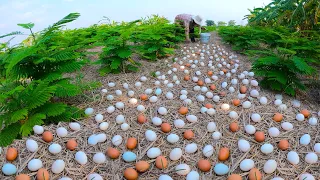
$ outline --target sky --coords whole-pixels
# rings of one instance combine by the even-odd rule
[[[130,21],[142,18],[153,14],[157,14],[165,17],[172,21],[176,15],[186,13],[203,17],[204,21],[208,19],[213,20],[216,22],[234,20],[241,25],[245,25],[246,21],[242,20],[245,15],[249,13],[248,8],[261,7],[269,3],[272,0],[1,0],[0,5],[0,36],[15,31],[21,31],[28,34],[28,32],[16,25],[19,23],[27,23],[31,22],[36,23],[33,30],[36,32],[45,28],[72,12],[77,12],[82,15],[75,21],[67,25],[67,28],[73,28],[86,27],[95,24],[105,16],[114,21]],[[20,36],[15,39],[16,42],[26,38],[26,36]],[[0,39],[1,43],[7,39]]]

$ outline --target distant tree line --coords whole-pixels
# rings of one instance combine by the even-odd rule
[[[234,26],[236,25],[236,21],[235,20],[231,20],[227,23],[223,21],[218,21],[217,24],[212,20],[206,20],[206,26]]]

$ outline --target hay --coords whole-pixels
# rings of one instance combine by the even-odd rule
[[[160,174],[168,174],[174,179],[185,179],[175,173],[175,166],[181,163],[185,163],[200,173],[201,179],[226,179],[227,176],[217,176],[213,171],[214,166],[218,161],[217,153],[221,147],[228,147],[231,151],[230,158],[225,162],[230,168],[230,173],[237,173],[246,178],[248,173],[240,170],[239,165],[243,159],[252,158],[255,162],[255,166],[262,172],[264,163],[269,159],[275,159],[278,163],[278,167],[275,173],[268,175],[264,174],[264,179],[270,179],[275,176],[279,176],[285,179],[295,179],[300,174],[306,172],[311,173],[316,179],[320,179],[319,164],[310,165],[304,162],[304,157],[307,152],[312,152],[314,143],[320,142],[318,126],[309,126],[307,121],[299,122],[295,120],[295,115],[300,109],[307,108],[314,113],[320,109],[318,105],[304,101],[301,108],[291,108],[291,98],[284,95],[283,103],[287,104],[288,108],[284,115],[284,121],[290,122],[295,126],[293,131],[285,132],[280,125],[272,120],[273,113],[279,111],[273,104],[275,93],[260,89],[260,96],[266,96],[269,101],[268,105],[260,105],[257,99],[253,99],[251,109],[245,109],[231,105],[233,99],[237,98],[238,86],[232,95],[228,92],[226,96],[220,98],[220,102],[216,103],[206,98],[205,102],[201,103],[196,101],[196,96],[201,93],[192,90],[195,83],[183,81],[184,74],[182,70],[175,73],[182,84],[169,88],[161,83],[162,94],[156,103],[138,101],[147,108],[146,115],[148,122],[144,124],[138,124],[136,118],[139,113],[136,110],[136,106],[128,103],[127,91],[123,89],[122,84],[126,82],[135,93],[134,97],[138,99],[139,95],[143,93],[145,89],[150,88],[155,89],[154,81],[157,80],[149,74],[156,71],[166,73],[169,69],[163,59],[155,63],[143,61],[140,73],[126,73],[101,77],[97,73],[98,66],[89,66],[82,69],[86,80],[93,80],[100,81],[108,90],[108,94],[113,94],[115,98],[111,103],[104,98],[101,102],[100,89],[87,93],[94,101],[82,97],[71,101],[82,108],[93,107],[96,113],[102,113],[105,121],[109,122],[109,127],[106,131],[108,141],[92,146],[88,145],[87,138],[94,133],[102,133],[94,119],[94,115],[81,121],[81,131],[74,132],[68,127],[68,123],[60,123],[56,125],[44,126],[45,130],[49,130],[54,133],[54,142],[59,144],[64,148],[60,154],[53,155],[48,152],[48,146],[52,143],[45,143],[38,134],[28,137],[37,141],[40,149],[34,153],[28,152],[25,146],[25,138],[16,141],[9,147],[16,147],[19,152],[17,160],[12,163],[18,167],[18,174],[25,173],[33,177],[37,173],[27,170],[27,162],[34,158],[38,158],[42,160],[44,168],[48,169],[52,179],[58,179],[65,176],[75,179],[86,179],[87,175],[94,172],[100,174],[106,179],[118,180],[123,179],[123,171],[129,167],[134,167],[135,163],[126,163],[120,158],[112,161],[107,157],[106,163],[98,165],[92,161],[93,155],[98,152],[106,152],[107,147],[112,146],[111,139],[115,134],[123,136],[123,142],[118,148],[122,153],[126,151],[126,139],[130,137],[136,137],[139,141],[137,148],[132,151],[137,154],[137,161],[142,160],[148,161],[151,166],[147,172],[139,174],[139,179],[150,180],[158,178]],[[189,113],[198,116],[198,123],[190,123],[181,115],[177,112],[180,107],[184,105],[179,98],[181,89],[189,90],[188,98],[192,99],[192,104],[188,105]],[[153,126],[151,119],[156,116],[172,125],[172,133],[179,135],[180,139],[176,144],[169,144],[166,140],[167,134],[161,132],[159,127]],[[167,169],[160,170],[155,167],[154,159],[150,159],[145,155],[149,147],[159,147],[163,155],[167,157],[169,165]],[[196,166],[199,159],[205,158],[202,153],[202,148],[208,144],[214,145],[214,153],[209,159],[212,163],[212,170],[206,173],[200,172]],[[184,151],[185,145],[193,142],[198,145],[198,151],[193,154],[183,153],[182,158],[177,161],[170,161],[168,155],[173,148],[179,147]],[[262,143],[257,143],[252,136],[245,133],[243,127],[248,124],[253,124],[257,130],[264,131],[266,135],[266,141]],[[229,124],[234,121],[228,117],[228,112],[233,110],[239,113],[238,123],[242,129],[234,134],[229,131]],[[65,170],[60,174],[51,174],[51,164],[58,159],[63,159],[66,164]],[[217,130],[222,133],[222,138],[216,142],[206,128],[207,124],[212,121],[217,124]],[[291,150],[296,151],[300,156],[300,163],[296,166],[290,165],[286,159],[286,155]],[[127,132],[122,131],[119,125],[115,123],[115,117],[122,113],[126,118],[126,122],[131,126]],[[74,159],[75,153],[80,150],[86,152],[89,162],[83,166],[79,165]],[[252,149],[246,153],[240,152],[236,144],[240,137],[249,141]],[[217,112],[214,116],[200,113],[200,108],[207,103],[212,103]],[[107,114],[106,107],[113,105],[120,100],[125,103],[125,109],[117,110],[111,114]],[[233,53],[241,61],[238,73],[251,67],[250,62],[242,55]],[[144,133],[149,128],[157,133],[158,139],[154,142],[148,142],[145,138]],[[282,139],[288,139],[291,145],[289,150],[283,152],[277,148],[277,143]],[[268,155],[261,154],[260,148],[263,143],[271,143],[274,147],[274,151]],[[299,146],[299,138],[305,133],[309,133],[312,139],[309,146]],[[75,137],[79,147],[74,151],[70,151],[65,148],[67,140]],[[67,137],[62,138],[55,136],[55,130],[59,127],[66,127],[69,133]],[[269,127],[277,127],[281,132],[279,137],[270,138],[267,131]],[[207,76],[208,66],[190,69],[190,74],[194,74],[197,69],[201,71],[203,80]],[[195,138],[191,140],[184,140],[183,132],[188,129],[192,129],[195,134]],[[185,127],[180,129],[175,128],[172,122],[176,119],[183,119],[186,123]],[[254,124],[250,119],[250,113],[259,113],[262,117],[262,121]],[[135,88],[134,84],[143,75],[148,77],[148,81],[142,83],[143,88]],[[168,114],[164,116],[158,115],[156,111],[161,106],[168,108]],[[223,45],[214,33],[214,43],[224,48],[227,52],[231,52],[229,47]],[[226,112],[220,110],[221,103],[230,103],[230,110]],[[6,147],[0,157],[0,167],[6,162],[5,157]],[[174,100],[165,99],[165,94],[170,91],[174,94]],[[221,83],[226,79],[222,78],[215,82],[217,89],[221,90]],[[0,180],[14,179],[14,177],[0,174]],[[117,97],[114,92],[117,88],[122,90],[123,96]],[[116,82],[116,87],[112,88],[107,87],[107,82]],[[167,80],[172,81],[172,75],[167,75]],[[213,74],[218,74],[218,68],[215,68]],[[177,55],[182,58],[182,54],[178,50]],[[220,91],[213,91],[215,96]],[[173,63],[170,57],[167,62]],[[213,60],[214,66],[218,63]]]

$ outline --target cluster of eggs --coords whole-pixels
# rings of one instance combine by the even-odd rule
[[[190,113],[188,106],[195,103],[202,104],[209,99],[213,104],[207,103],[203,106],[199,106],[199,113],[213,116],[219,111],[225,112],[233,121],[229,126],[230,132],[239,132],[241,129],[238,123],[239,115],[237,111],[230,111],[230,104],[245,109],[250,109],[255,99],[262,105],[268,105],[268,97],[260,96],[258,83],[254,78],[254,72],[243,71],[239,73],[240,62],[235,57],[214,44],[191,47],[185,47],[181,50],[184,57],[175,59],[175,64],[168,64],[172,69],[162,75],[159,71],[155,73],[157,78],[154,82],[155,88],[144,88],[144,82],[153,81],[144,76],[130,86],[127,82],[122,84],[123,90],[118,89],[114,91],[115,96],[107,93],[111,90],[101,89],[102,98],[112,103],[118,97],[127,96],[127,102],[119,101],[107,107],[105,113],[94,114],[94,108],[87,108],[84,113],[90,116],[94,115],[94,119],[101,131],[107,131],[111,122],[106,122],[104,118],[118,110],[123,110],[128,102],[138,113],[137,124],[143,124],[148,122],[145,113],[149,109],[139,102],[155,103],[161,100],[163,94],[167,100],[180,100],[183,105],[174,111],[186,119],[173,119],[173,126],[178,129],[184,128],[187,123],[197,123],[199,119],[198,115]],[[150,167],[150,162],[137,159],[137,154],[133,151],[139,143],[137,137],[129,137],[126,141],[126,147],[129,151],[120,152],[118,148],[124,141],[124,137],[116,133],[111,139],[113,147],[108,147],[105,153],[99,152],[93,156],[93,162],[100,164],[107,162],[107,156],[111,159],[117,159],[121,157],[123,161],[129,163],[136,162],[134,168],[126,168],[123,173],[125,178],[129,180],[137,179],[140,173],[146,172]],[[152,147],[147,150],[146,155],[149,159],[154,159],[155,166],[159,169],[166,169],[171,161],[179,161],[183,155],[183,151],[189,155],[199,151],[199,145],[194,143],[186,143],[184,149],[178,148],[173,148],[166,158],[159,147]],[[151,122],[163,132],[169,144],[175,144],[181,140],[178,134],[170,133],[172,129],[170,122],[166,122],[161,118],[172,110],[165,107],[156,108],[157,116],[152,117]],[[230,167],[222,162],[228,160],[233,150],[225,146],[217,150],[220,163],[216,163],[213,168],[215,174],[221,176],[230,173]],[[280,123],[283,130],[290,131],[294,129],[293,124],[289,122],[282,122],[285,118],[281,112],[285,112],[288,107],[282,101],[282,95],[276,95],[274,105],[278,107],[278,112],[274,114],[273,121]],[[262,131],[257,131],[253,123],[259,123],[263,120],[259,113],[251,113],[250,118],[253,124],[245,125],[244,132],[253,136],[256,142],[261,143],[265,141],[267,135]],[[255,166],[254,159],[243,159],[238,167],[243,171],[248,173],[249,180],[257,180],[262,179],[262,173]],[[200,174],[184,162],[175,167],[176,174],[184,176],[188,180],[195,180],[200,179]],[[44,174],[48,180],[49,172],[43,168],[41,159],[33,159],[28,162],[28,169],[33,172],[38,170],[37,177]],[[307,110],[303,110],[295,116],[297,121],[304,121],[307,117],[309,124],[313,126],[317,124],[318,119]],[[313,152],[306,154],[305,161],[310,164],[317,163],[320,150],[320,143],[315,143]],[[107,140],[107,133],[100,133],[89,136],[87,140],[89,145],[94,146]],[[220,140],[223,134],[218,131],[216,122],[212,121],[207,123],[207,130],[211,135],[213,140]],[[42,139],[48,143],[53,141],[52,131],[45,131],[42,126],[33,127],[35,134],[42,135]],[[268,159],[263,166],[263,172],[267,174],[275,173],[278,164],[276,159]],[[131,130],[124,114],[118,114],[115,119],[115,123],[124,131]],[[51,170],[55,175],[64,171],[65,163],[62,159],[54,160]],[[200,171],[207,172],[211,170],[212,163],[206,159],[199,159],[196,165]],[[251,146],[248,140],[242,138],[237,141],[238,149],[244,153],[251,151]],[[147,128],[144,132],[145,139],[150,142],[155,142],[159,137],[159,133]],[[89,161],[85,151],[77,151],[74,158],[77,163],[84,165]],[[16,174],[17,168],[12,163],[5,163],[2,168],[2,172],[6,175]],[[299,163],[299,154],[293,150],[287,153],[287,160],[294,165]],[[210,158],[215,151],[211,144],[205,144],[202,149],[202,153],[205,158]],[[29,152],[35,152],[39,149],[36,140],[28,139],[25,144]],[[174,87],[179,87],[182,82],[190,82],[195,84],[191,90],[182,88],[178,94],[174,94]],[[7,148],[7,161],[14,161],[17,157],[18,151],[14,148]],[[271,154],[274,150],[273,145],[269,143],[261,144],[260,150],[264,154]],[[61,152],[62,146],[54,142],[48,149],[50,153],[57,154]],[[195,134],[190,128],[183,132],[183,139],[190,140],[195,139]],[[280,136],[280,130],[276,127],[270,127],[267,132],[271,138]],[[278,149],[287,150],[290,146],[288,139],[283,139],[278,142]],[[57,137],[64,137],[68,136],[68,130],[62,126],[56,129]],[[66,148],[72,151],[76,150],[77,144],[76,139],[70,139],[66,144]],[[311,141],[310,134],[305,134],[300,139],[300,145],[308,145]],[[79,123],[73,122],[68,125],[72,131],[78,131],[82,128]],[[224,97],[234,93],[238,93],[235,99],[231,102],[223,102]],[[300,175],[299,179],[310,180],[315,179],[311,174],[305,173]],[[88,174],[88,179],[104,179],[97,173]],[[168,174],[161,174],[158,180],[173,180]],[[239,174],[232,174],[227,179],[232,180],[238,180],[242,178]],[[300,107],[300,101],[294,100],[291,105],[296,108]],[[111,82],[107,85],[111,89],[116,87],[116,83]],[[137,89],[144,92],[138,95],[135,91],[130,89]],[[72,178],[63,177],[59,180],[67,180]],[[281,180],[281,177],[274,177],[273,180]],[[19,174],[16,179],[20,176],[28,176],[24,174]],[[201,72],[200,67],[206,70]],[[178,76],[183,73],[182,77]]]

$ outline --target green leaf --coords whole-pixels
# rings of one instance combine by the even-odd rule
[[[3,35],[0,36],[0,38],[2,38],[15,35],[22,35],[23,33],[19,31],[14,31],[16,32],[13,32]]]
[[[55,116],[59,115],[66,111],[67,105],[63,103],[51,103],[49,102],[45,104],[37,109],[37,112],[44,114],[48,117]]]
[[[42,125],[44,123],[43,120],[44,118],[45,120],[46,116],[47,115],[38,113],[36,114],[35,114],[29,117],[21,127],[20,131],[23,137],[24,136],[28,136],[31,132],[33,128],[33,126],[38,125]]]
[[[81,93],[81,91],[79,87],[75,85],[70,83],[68,80],[64,79],[60,81],[55,83],[56,88],[55,95],[58,97],[70,97],[75,96]]]
[[[294,56],[293,59],[293,61],[295,65],[303,74],[307,74],[308,75],[312,74],[313,71],[314,73],[314,69],[306,63],[303,59],[296,56]]]
[[[18,135],[20,131],[20,127],[21,127],[19,123],[17,123],[19,122],[12,124],[6,127],[0,131],[0,147],[5,147],[11,144]]]
[[[16,24],[19,26],[26,29],[32,29],[34,27],[34,23],[27,23],[25,24]]]
[[[18,121],[26,118],[28,114],[28,110],[24,108],[22,109],[21,109],[12,113],[11,119],[11,123],[14,123]]]
[[[121,64],[121,59],[118,59],[114,58],[110,66],[112,70],[113,69],[118,69]]]
[[[56,86],[48,86],[48,82],[42,82],[38,84],[35,89],[31,89],[33,88],[32,86],[28,86],[27,92],[30,92],[24,96],[28,96],[26,97],[22,97],[24,98],[26,103],[27,103],[27,108],[29,109],[33,109],[44,104],[52,97],[55,92],[57,88]]]
[[[287,75],[281,71],[280,70],[278,71],[268,71],[267,73],[267,77],[268,75],[269,79],[278,81],[279,82],[284,85],[287,83]]]
[[[127,58],[131,56],[132,52],[130,49],[122,48],[120,49],[119,50],[118,48],[117,53],[120,58]]]

